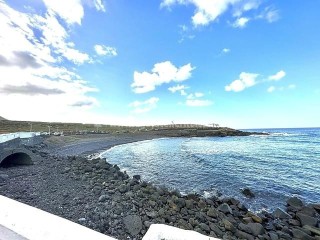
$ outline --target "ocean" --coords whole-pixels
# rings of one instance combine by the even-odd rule
[[[182,194],[193,193],[198,193],[204,196],[234,197],[244,203],[251,211],[273,211],[276,207],[284,208],[286,200],[292,196],[297,196],[306,203],[320,203],[320,128],[305,128],[301,129],[255,129],[254,131],[271,133],[267,136],[258,135],[243,137],[215,137],[193,138],[164,138],[127,144],[114,147],[105,152],[101,156],[106,158],[108,162],[118,165],[130,175],[140,174],[143,180],[172,189],[178,189]],[[255,194],[255,198],[247,198],[240,192],[244,188],[249,188]]]

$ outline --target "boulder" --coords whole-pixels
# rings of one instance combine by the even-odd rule
[[[292,218],[290,215],[279,208],[278,208],[273,212],[273,216],[276,218],[283,219],[288,219]]]
[[[292,197],[288,199],[287,202],[288,205],[296,208],[301,208],[303,206],[303,202],[298,198],[296,197]]]
[[[118,191],[119,189],[120,193],[124,193],[128,191],[129,189],[127,185],[126,184],[122,184],[120,185]]]
[[[210,228],[207,224],[203,223],[200,223],[199,226],[201,230],[208,232],[210,232]]]
[[[247,225],[248,227],[251,231],[254,236],[256,236],[261,235],[265,233],[264,227],[259,223],[248,223]]]
[[[222,220],[223,226],[224,226],[226,230],[230,231],[235,232],[236,230],[232,223],[226,219],[224,219]]]
[[[304,207],[303,206],[299,212],[309,216],[313,216],[312,217],[316,216],[316,211],[313,207],[305,206]]]
[[[210,223],[209,226],[212,231],[219,236],[222,237],[224,233],[223,232],[216,224],[212,223]]]
[[[320,228],[309,226],[307,225],[303,227],[305,229],[315,234],[316,235],[320,236]]]
[[[111,198],[107,195],[101,195],[98,200],[100,202],[104,202],[109,198]]]
[[[227,203],[225,203],[221,204],[218,208],[218,210],[224,213],[231,213],[232,215],[232,209],[230,207]]]
[[[297,217],[300,221],[302,226],[308,225],[311,226],[315,227],[316,226],[318,221],[317,218],[309,216],[305,214],[301,213],[297,213],[296,215]]]
[[[207,212],[207,216],[214,218],[217,218],[219,215],[218,211],[214,208],[210,208]]]
[[[242,194],[243,194],[248,198],[254,198],[255,196],[255,195],[249,188],[245,188],[241,190]]]
[[[251,235],[242,231],[238,230],[236,232],[236,236],[241,239],[254,240],[254,236]]]
[[[137,215],[129,215],[125,217],[124,216],[123,222],[125,226],[126,231],[132,236],[135,236],[139,234],[142,229],[142,222],[141,218]]]
[[[306,240],[314,240],[314,238],[310,236],[306,233],[296,228],[293,228],[292,231],[293,237],[297,239]]]

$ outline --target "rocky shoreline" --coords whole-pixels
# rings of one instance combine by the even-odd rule
[[[196,231],[206,235],[224,239],[311,239],[320,240],[320,204],[305,205],[297,198],[288,198],[286,211],[278,209],[273,213],[262,212],[257,214],[248,211],[244,204],[235,199],[204,198],[194,194],[183,196],[177,191],[170,191],[163,187],[156,187],[150,183],[143,182],[138,175],[130,177],[117,166],[109,164],[103,159],[89,160],[85,157],[76,155],[68,156],[53,154],[43,142],[42,144],[28,148],[41,157],[31,166],[21,166],[0,169],[0,194],[63,217],[105,234],[120,239],[141,239],[152,223],[160,223]]]

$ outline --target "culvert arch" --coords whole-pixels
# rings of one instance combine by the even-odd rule
[[[4,168],[13,166],[22,165],[31,165],[33,164],[34,154],[26,149],[21,148],[19,149],[15,149],[7,150],[9,149],[3,150],[0,154],[0,167],[4,167]]]

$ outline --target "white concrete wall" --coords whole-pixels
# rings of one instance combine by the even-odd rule
[[[155,224],[151,225],[145,236],[144,236],[142,240],[164,240],[162,239],[169,240],[219,240],[216,238],[214,238],[206,236],[194,231],[180,229],[178,228],[162,224]]]
[[[65,219],[19,202],[0,195],[0,225],[12,231],[26,239],[35,240],[70,240],[74,239],[79,240],[87,240],[91,239],[98,240],[117,240]],[[0,239],[7,239],[4,231],[0,231]],[[20,238],[11,238],[15,240]]]
[[[40,135],[40,132],[16,132],[18,133],[1,134],[0,135],[0,143],[4,142],[9,141],[16,138],[28,138]]]

